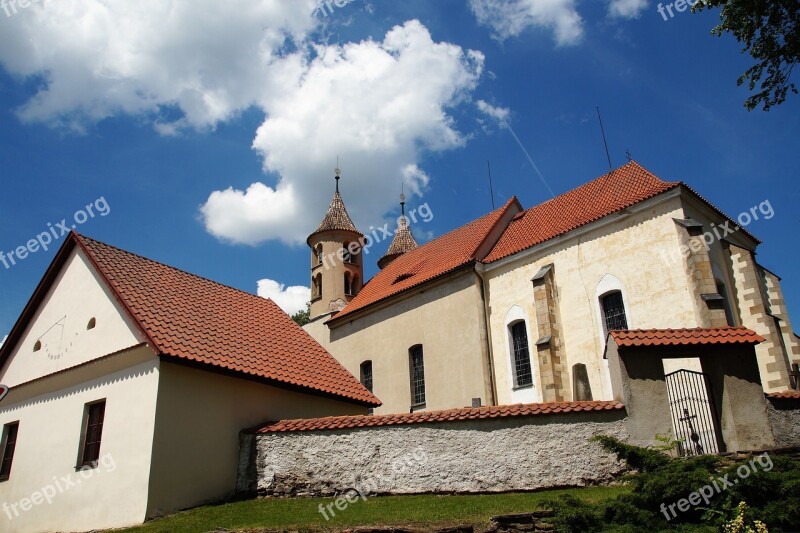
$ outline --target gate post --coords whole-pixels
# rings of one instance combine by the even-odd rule
[[[728,451],[761,450],[775,447],[775,442],[767,412],[768,408],[761,383],[759,369],[753,345],[730,345],[706,350],[699,357],[704,372],[709,376],[714,404],[719,417],[722,437]]]
[[[610,335],[605,354],[608,358],[614,399],[624,404],[628,415],[626,422],[630,443],[639,446],[650,446],[656,444],[655,435],[672,435],[672,427],[667,386],[662,360],[658,355],[640,350],[628,350],[621,354],[616,343]]]

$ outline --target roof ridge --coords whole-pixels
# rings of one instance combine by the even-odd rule
[[[257,298],[264,300],[274,301],[243,290],[199,275],[151,258],[119,247],[79,233],[73,230],[72,232],[81,240],[88,240],[134,257],[165,267],[169,269],[198,279],[207,282],[209,282],[218,286],[241,293],[250,297]],[[90,249],[89,253],[93,253]]]

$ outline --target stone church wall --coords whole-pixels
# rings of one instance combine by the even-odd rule
[[[623,465],[589,438],[599,434],[626,438],[624,411],[602,411],[541,416],[494,418],[367,428],[244,434],[237,487],[238,491],[271,495],[328,496],[354,490],[362,495],[425,493],[470,493],[533,490],[557,487],[583,486],[610,481],[623,471]]]

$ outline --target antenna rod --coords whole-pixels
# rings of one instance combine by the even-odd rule
[[[611,160],[607,142],[606,137],[604,130],[602,119],[599,108],[599,106],[596,106],[597,113],[601,129],[601,131],[609,165],[609,169],[613,172],[613,166]]]
[[[489,181],[491,200],[492,210],[494,211],[495,210],[495,206],[493,190],[491,171],[490,164],[489,160],[487,160],[488,175]]]

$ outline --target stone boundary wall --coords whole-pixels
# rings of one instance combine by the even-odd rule
[[[263,433],[243,433],[237,488],[238,492],[277,496],[330,496],[354,489],[362,494],[458,493],[502,492],[591,485],[610,481],[624,471],[624,465],[588,438],[600,434],[610,435],[623,439],[627,438],[624,410],[616,410],[468,420],[374,427]]]
[[[796,398],[789,398],[773,397],[767,396],[768,410],[768,415],[777,447],[781,448],[786,447],[800,447],[800,397]]]

